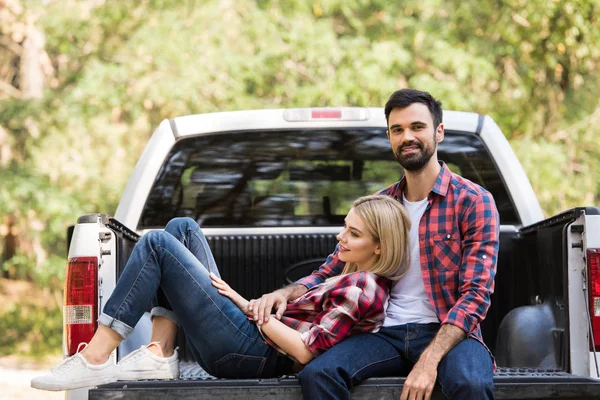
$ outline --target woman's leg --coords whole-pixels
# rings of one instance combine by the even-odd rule
[[[180,218],[174,218],[165,226],[165,231],[171,234],[187,248],[202,264],[209,271],[220,277],[218,269],[211,250],[205,237],[200,227],[194,219],[187,217],[182,217]]]
[[[148,349],[159,357],[168,357],[173,354],[174,350],[177,331],[177,317],[173,311],[161,288],[159,288],[151,314],[152,320],[152,332],[150,342],[159,344],[159,346],[152,346]],[[164,230],[172,235],[188,249],[209,271],[220,277],[220,275],[210,248],[198,224],[191,218],[184,217],[182,218],[173,218],[166,226]]]
[[[159,346],[152,346],[148,348],[152,353],[160,357],[169,357],[173,355],[175,350],[175,342],[178,328],[176,324],[165,317],[156,316],[152,318],[152,329],[150,343],[157,343]]]
[[[118,333],[111,329],[100,324],[93,337],[85,348],[80,352],[90,364],[97,365],[105,363],[114,349],[118,346],[123,339]]]
[[[173,306],[173,316],[179,315],[191,348],[201,366],[208,372],[216,376],[227,377],[259,377],[272,375],[276,360],[276,352],[262,338],[256,326],[247,319],[244,313],[227,298],[219,294],[212,284],[208,270],[192,252],[169,232],[161,231],[151,231],[142,237],[134,249],[122,274],[99,319],[101,326],[88,346],[88,354],[94,354],[95,362],[107,361],[96,367],[80,353],[63,361],[49,374],[32,380],[32,386],[42,389],[63,390],[96,385],[116,380],[118,374],[109,357],[120,341],[129,335],[161,286],[167,302]],[[201,243],[206,243],[199,229],[192,236]],[[209,266],[211,260],[205,259]]]
[[[212,284],[208,270],[200,261],[182,242],[166,231],[151,231],[142,237],[136,246],[124,271],[99,320],[102,324],[111,328],[124,338],[131,332],[160,285],[168,303],[184,330],[191,348],[202,367],[210,373],[217,376],[260,377],[274,361],[274,350],[265,343],[255,325],[227,298],[219,294]],[[195,253],[200,253],[208,264],[214,266],[206,241],[200,230],[187,229],[191,246],[200,245]]]
[[[177,319],[160,287],[155,302],[157,306],[152,309],[152,327],[151,342],[158,342],[160,346],[152,346],[148,349],[159,357],[168,357],[173,354],[177,330]],[[174,218],[165,226],[165,231],[186,247],[198,260],[212,272],[220,276],[208,244],[197,223],[190,218]],[[99,329],[82,353],[91,364],[100,364],[105,362],[110,354],[118,345],[123,338],[124,334],[108,328],[100,323]],[[131,269],[129,261],[119,282],[124,281],[131,281],[129,276]],[[132,253],[131,259],[138,260],[142,259],[146,256]],[[136,248],[134,252],[141,250]],[[119,289],[115,288],[115,293]]]

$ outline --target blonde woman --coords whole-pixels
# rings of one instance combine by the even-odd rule
[[[340,260],[346,263],[342,274],[316,286],[289,304],[284,314],[257,326],[250,317],[249,301],[243,298],[221,279],[205,238],[196,222],[188,218],[177,218],[168,223],[164,231],[151,231],[140,239],[99,319],[99,328],[90,342],[80,352],[64,360],[48,374],[31,380],[32,387],[47,390],[66,390],[103,384],[117,380],[174,379],[179,377],[178,355],[174,345],[178,324],[183,328],[190,348],[200,366],[213,376],[225,378],[249,378],[270,377],[290,373],[294,367],[304,365],[349,335],[378,330],[383,321],[392,281],[399,279],[409,268],[408,236],[410,228],[408,215],[400,203],[388,196],[374,195],[357,199],[345,219],[344,229],[337,235]],[[152,299],[159,299],[152,311],[152,343],[133,352],[115,364],[111,354],[121,341],[126,339]],[[156,296],[159,287],[165,296]]]

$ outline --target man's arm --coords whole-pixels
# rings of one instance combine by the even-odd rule
[[[274,291],[274,292],[266,294],[257,299],[250,300],[249,309],[256,323],[260,326],[263,322],[267,322],[274,307],[276,307],[275,318],[280,319],[287,306],[287,302],[294,300],[305,294],[311,288],[323,282],[328,278],[338,275],[343,269],[344,263],[338,260],[338,247],[336,246],[334,252],[327,257],[326,261],[322,264],[318,270],[312,272],[312,274],[299,280],[295,283]]]
[[[257,299],[250,300],[248,307],[248,315],[252,315],[255,322],[259,325],[268,322],[271,311],[275,306],[276,309],[275,317],[279,320],[283,314],[287,306],[287,302],[296,299],[304,294],[309,290],[306,286],[296,283],[294,283],[270,293],[264,295]]]
[[[500,228],[498,211],[492,196],[489,192],[484,192],[472,199],[471,203],[467,205],[464,214],[460,216],[460,221],[462,245],[462,254],[459,275],[459,289],[460,296],[441,323],[450,324],[462,329],[467,335],[474,331],[486,315],[490,305],[490,298],[493,291],[499,245],[499,234]]]

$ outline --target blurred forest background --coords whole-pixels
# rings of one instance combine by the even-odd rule
[[[18,280],[25,294],[38,287],[42,298],[0,303],[0,355],[10,353],[35,354],[61,350],[61,294],[66,252],[66,229],[80,214],[98,212],[113,213],[133,166],[152,132],[162,119],[186,114],[245,109],[316,106],[382,106],[392,91],[404,87],[423,89],[443,100],[444,108],[489,114],[498,122],[528,173],[546,216],[577,205],[600,205],[600,0],[396,0],[198,0],[80,1],[0,0],[0,295],[6,282]]]

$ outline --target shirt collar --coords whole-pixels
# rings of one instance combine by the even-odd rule
[[[452,176],[451,172],[443,161],[438,161],[441,167],[441,169],[439,173],[435,183],[431,191],[437,194],[445,197],[448,191]],[[406,185],[406,181],[405,176],[403,176],[398,183],[398,187],[397,196],[400,201],[402,198],[402,194]]]

